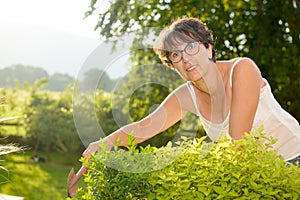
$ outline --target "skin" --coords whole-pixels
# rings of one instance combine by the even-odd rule
[[[197,99],[198,106],[203,117],[207,119],[215,119],[216,123],[223,121],[230,111],[229,132],[233,140],[237,140],[241,138],[244,132],[250,131],[252,126],[259,100],[260,90],[264,85],[260,71],[254,62],[248,58],[243,58],[237,63],[233,72],[232,83],[232,89],[229,82],[231,68],[236,59],[225,61],[218,61],[215,63],[207,59],[212,57],[212,47],[207,48],[202,44],[200,44],[200,50],[196,55],[190,56],[184,52],[182,60],[173,66],[184,79],[193,83]],[[192,100],[186,97],[190,95],[186,86],[182,85],[171,93],[154,112],[137,122],[129,124],[119,129],[104,139],[108,145],[109,150],[118,139],[121,145],[127,145],[127,133],[134,134],[138,143],[142,142],[165,130],[176,123],[188,112],[196,113]],[[83,156],[89,158],[91,154],[99,151],[99,140],[90,144],[87,149],[83,152]],[[213,113],[212,105],[218,105],[222,104],[221,108],[217,108],[215,113],[218,117],[212,117]],[[202,66],[188,71],[195,63],[201,63]],[[182,43],[177,49],[184,49],[187,43]]]
[[[260,71],[255,63],[250,58],[242,58],[237,62],[232,75],[232,86],[230,86],[230,71],[237,58],[230,60],[226,60],[214,62],[209,59],[212,57],[212,47],[205,48],[204,44],[200,44],[200,50],[195,56],[190,56],[184,52],[180,62],[173,64],[176,71],[187,81],[191,81],[193,85],[197,99],[198,107],[202,116],[206,119],[215,123],[219,123],[224,121],[230,112],[229,125],[229,133],[234,141],[240,139],[244,133],[251,130],[259,100],[260,90],[265,84],[262,79]],[[103,139],[107,144],[107,148],[111,149],[116,141],[122,146],[128,145],[127,141],[127,133],[134,134],[137,143],[142,142],[154,136],[170,127],[183,118],[187,112],[196,113],[192,98],[188,98],[190,94],[186,85],[184,84],[172,92],[160,105],[155,111],[141,120],[122,127]],[[89,144],[89,145],[82,155],[89,159],[90,155],[99,151],[99,140]],[[182,50],[186,47],[186,43],[178,44],[178,50]],[[74,173],[72,170],[69,177],[74,177]],[[69,188],[71,190],[75,185]]]

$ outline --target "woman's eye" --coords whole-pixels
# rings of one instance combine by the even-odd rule
[[[189,43],[188,46],[189,49],[191,49],[195,48],[195,42],[191,43]]]
[[[179,56],[178,52],[172,52],[171,57],[175,58]]]

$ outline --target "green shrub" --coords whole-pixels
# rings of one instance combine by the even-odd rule
[[[87,185],[85,188],[80,188],[77,194],[77,199],[164,199],[162,200],[171,199],[300,199],[300,168],[285,162],[282,158],[277,156],[275,152],[270,150],[272,146],[276,141],[274,139],[265,137],[261,132],[246,133],[244,138],[238,141],[233,144],[229,138],[223,138],[219,143],[208,143],[204,142],[204,138],[191,140],[184,139],[173,146],[169,144],[164,147],[156,149],[149,146],[139,149],[135,145],[128,147],[128,151],[116,148],[111,152],[103,151],[93,158],[90,164],[84,161],[86,165],[90,168],[85,178]]]

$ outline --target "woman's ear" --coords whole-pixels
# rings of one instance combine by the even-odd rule
[[[210,59],[212,59],[213,55],[212,46],[210,43],[207,49],[208,57]]]

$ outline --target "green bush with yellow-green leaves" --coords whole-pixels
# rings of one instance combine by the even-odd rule
[[[224,137],[219,143],[206,143],[203,138],[189,139],[183,139],[175,144],[169,144],[160,148],[155,148],[148,146],[144,148],[140,148],[134,144],[134,140],[130,137],[131,146],[127,146],[127,150],[116,148],[112,151],[102,151],[92,158],[92,162],[82,159],[85,165],[89,166],[89,170],[85,178],[86,187],[78,189],[76,198],[89,200],[110,199],[161,199],[165,200],[170,199],[300,199],[300,168],[284,161],[281,157],[277,156],[275,151],[270,150],[272,146],[277,140],[264,136],[261,130],[257,132],[246,133],[243,139],[232,143],[229,137]]]

